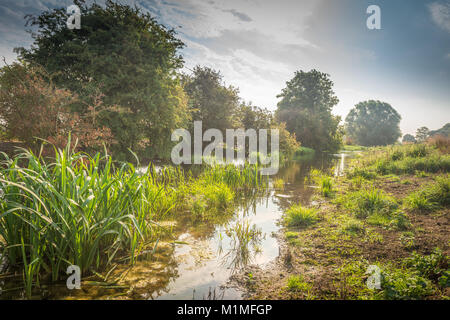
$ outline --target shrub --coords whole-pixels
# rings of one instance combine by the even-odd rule
[[[409,148],[406,153],[408,157],[417,158],[421,158],[425,157],[429,154],[429,150],[428,150],[426,145],[424,144],[416,144]]]

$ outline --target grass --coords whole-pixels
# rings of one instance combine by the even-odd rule
[[[300,205],[302,204],[298,204],[292,206],[285,212],[284,221],[287,226],[291,227],[310,226],[317,222],[318,222],[319,218],[316,209],[312,208],[306,208]]]
[[[441,207],[450,205],[450,175],[445,176],[439,176],[435,178],[435,182],[429,184],[422,187],[419,191],[411,193],[404,201],[406,207],[411,210],[415,211],[424,212],[428,212],[433,211]]]
[[[287,289],[292,292],[304,292],[309,293],[312,288],[312,284],[309,283],[304,280],[302,276],[298,276],[294,275],[288,278],[287,285]]]
[[[361,151],[367,149],[367,147],[355,145],[344,145],[342,149],[344,151]]]
[[[284,188],[285,183],[283,179],[279,178],[273,181],[273,185],[274,189],[279,190],[283,190]]]
[[[354,160],[353,165],[353,169],[347,174],[351,178],[360,176],[368,180],[374,179],[378,175],[399,174],[414,174],[418,171],[423,176],[429,173],[433,173],[446,172],[450,171],[450,154],[447,152],[443,152],[438,148],[432,144],[414,144],[410,145],[396,146],[374,148],[369,149],[370,153],[365,153],[364,160],[360,157]]]
[[[44,278],[57,281],[66,276],[65,272],[68,265],[76,265],[80,267],[83,276],[104,270],[117,261],[128,260],[132,265],[147,243],[155,243],[162,232],[157,222],[184,209],[193,212],[195,217],[211,210],[216,215],[223,215],[226,208],[233,207],[236,190],[244,191],[263,188],[268,181],[259,174],[257,166],[247,165],[241,168],[226,166],[207,167],[197,178],[178,168],[169,167],[157,172],[151,166],[144,174],[129,163],[115,163],[110,156],[98,154],[92,157],[86,154],[74,152],[68,145],[64,150],[55,149],[55,157],[51,161],[24,149],[12,159],[3,153],[0,175],[0,187],[2,195],[0,202],[0,254],[7,256],[12,271],[22,273],[27,296],[31,296],[34,287],[39,287]]]
[[[298,160],[305,159],[305,158],[308,159],[314,157],[316,152],[315,150],[307,147],[301,146],[296,151],[294,155],[294,159]]]
[[[320,192],[322,196],[327,197],[332,197],[335,193],[334,186],[334,182],[332,177],[326,174],[319,170],[315,169],[311,170],[309,179],[319,187]]]
[[[359,191],[350,192],[337,199],[337,203],[342,205],[358,218],[363,219],[374,216],[379,217],[385,216],[390,217],[394,211],[398,208],[398,205],[394,198],[386,194],[383,190],[372,187],[367,187]]]

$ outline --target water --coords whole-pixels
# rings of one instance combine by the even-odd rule
[[[121,284],[134,289],[110,289],[97,286],[83,286],[82,290],[68,291],[64,283],[49,286],[42,295],[51,299],[185,299],[242,299],[242,293],[239,289],[228,285],[228,280],[233,274],[241,271],[244,266],[255,265],[263,267],[276,258],[279,253],[279,244],[276,236],[280,229],[280,219],[284,211],[294,203],[308,204],[315,189],[304,182],[311,168],[328,169],[334,167],[335,176],[343,175],[348,154],[343,153],[336,155],[294,162],[281,169],[276,177],[285,180],[285,190],[275,190],[271,188],[261,195],[250,197],[241,195],[240,204],[234,213],[222,221],[214,223],[192,223],[188,216],[178,216],[172,231],[176,241],[160,241],[154,254],[142,257],[131,269],[128,265],[120,265],[111,272],[111,278],[122,276]],[[256,233],[255,241],[243,244],[232,230],[247,225]],[[12,295],[7,298],[17,298]]]

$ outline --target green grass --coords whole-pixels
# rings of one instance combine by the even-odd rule
[[[316,153],[315,150],[310,148],[301,146],[296,151],[294,155],[294,159],[298,159],[297,160],[306,158],[310,158],[314,157],[315,153]]]
[[[374,179],[378,175],[383,175],[394,174],[398,175],[405,174],[416,174],[418,171],[420,176],[425,176],[429,173],[433,173],[446,172],[450,171],[450,154],[446,153],[442,153],[434,147],[424,144],[412,145],[394,146],[379,148],[373,148],[369,149],[370,152],[364,154],[364,158],[360,157],[354,160],[355,165],[348,173],[348,177],[352,178],[358,176],[360,176],[368,180]]]
[[[23,274],[26,293],[30,297],[33,287],[39,287],[43,278],[57,281],[66,276],[65,272],[68,265],[79,265],[83,276],[102,271],[116,261],[128,260],[132,265],[145,245],[156,241],[162,232],[157,222],[184,209],[190,211],[196,216],[203,216],[208,210],[218,216],[225,214],[226,210],[234,205],[236,191],[253,190],[267,186],[267,179],[261,176],[257,166],[246,165],[242,168],[227,166],[209,166],[197,177],[178,168],[168,167],[157,173],[150,165],[146,173],[139,171],[130,163],[116,163],[107,155],[96,154],[92,157],[86,154],[75,152],[67,147],[63,150],[55,150],[55,159],[49,160],[25,150],[11,159],[4,153],[0,174],[0,185],[3,195],[0,201],[0,253],[7,256],[12,270]]]
[[[355,145],[344,145],[342,149],[344,151],[361,151],[367,149],[367,147]]]
[[[365,188],[359,191],[349,193],[336,200],[357,217],[363,219],[374,215],[389,216],[398,208],[398,205],[394,198],[386,194],[383,190],[372,187],[370,188]]]
[[[366,230],[363,223],[361,221],[354,219],[350,219],[344,223],[342,230],[343,233],[346,233],[354,236],[361,235],[365,234]]]
[[[285,183],[283,179],[279,178],[273,181],[273,185],[274,189],[279,190],[283,190],[284,188]]]
[[[297,276],[293,275],[288,278],[287,285],[287,289],[292,292],[304,292],[309,293],[312,288],[312,284],[308,283],[304,280],[302,276]]]
[[[290,227],[309,226],[317,222],[318,222],[319,218],[316,209],[312,208],[306,208],[301,206],[301,204],[297,204],[292,206],[285,212],[284,221],[287,226]]]
[[[404,200],[405,206],[409,209],[414,211],[425,212],[433,211],[438,209],[441,207],[450,205],[450,175],[445,176],[439,176],[435,178],[435,182],[429,184],[424,186],[418,191],[412,193]]]

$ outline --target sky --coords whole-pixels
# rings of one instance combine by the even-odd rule
[[[371,99],[389,102],[402,116],[401,127],[403,134],[409,133],[414,134],[418,127],[426,126],[434,131],[450,121],[450,0],[231,0],[121,0],[120,2],[138,6],[154,15],[160,23],[176,30],[179,38],[187,45],[183,50],[186,72],[198,65],[207,66],[221,71],[227,85],[232,85],[239,88],[243,100],[274,111],[279,100],[277,96],[298,70],[308,71],[314,69],[328,73],[334,84],[334,90],[340,101],[332,112],[344,118],[358,102]],[[29,47],[33,39],[26,31],[24,14],[36,14],[48,8],[66,7],[73,3],[68,0],[0,0],[0,54],[10,63],[16,58],[12,48],[20,46]],[[378,5],[381,10],[381,30],[368,30],[366,22],[369,16],[366,9],[371,5]],[[100,5],[104,0],[96,0]]]

